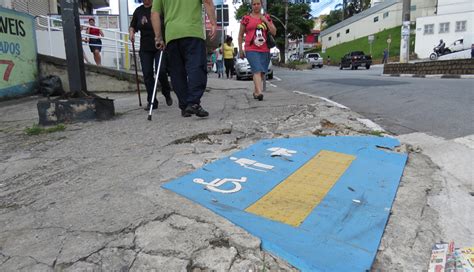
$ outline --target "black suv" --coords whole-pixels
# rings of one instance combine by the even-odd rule
[[[367,55],[365,55],[363,51],[354,51],[347,54],[341,58],[340,69],[346,68],[350,67],[353,70],[358,69],[359,66],[365,66],[366,69],[370,69],[371,63],[372,65],[372,60],[371,56]]]

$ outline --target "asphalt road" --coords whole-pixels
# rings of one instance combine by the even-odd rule
[[[450,139],[474,134],[474,79],[456,79],[389,77],[381,76],[383,67],[373,67],[368,70],[361,68],[357,70],[341,70],[337,67],[330,67],[326,66],[321,69],[316,68],[312,70],[298,71],[275,67],[274,78],[270,83],[291,91],[300,91],[327,98],[344,105],[372,120],[381,126],[386,130],[399,135],[416,132],[422,132],[432,135]]]

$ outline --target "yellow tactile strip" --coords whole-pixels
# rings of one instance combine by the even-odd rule
[[[271,191],[245,210],[251,213],[296,227],[300,225],[311,212],[324,198],[327,193],[339,179],[347,169],[355,158],[355,156],[326,150],[321,150],[320,152]]]

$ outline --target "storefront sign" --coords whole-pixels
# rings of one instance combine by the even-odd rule
[[[24,95],[32,92],[37,80],[38,69],[37,62],[37,49],[33,16],[0,7],[0,98]]]

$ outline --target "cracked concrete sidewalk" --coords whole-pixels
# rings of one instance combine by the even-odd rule
[[[152,269],[159,271],[295,271],[293,267],[282,260],[263,251],[260,240],[203,207],[160,187],[164,183],[201,167],[205,164],[244,148],[263,138],[290,137],[314,135],[367,135],[372,131],[357,120],[363,117],[347,109],[342,109],[319,99],[269,86],[263,102],[254,100],[251,92],[252,81],[229,81],[210,78],[202,104],[210,113],[210,118],[182,118],[178,106],[167,107],[161,95],[159,109],[153,112],[153,121],[147,121],[147,113],[137,105],[136,93],[102,93],[101,96],[115,99],[116,117],[111,121],[68,124],[65,131],[35,136],[27,136],[23,130],[38,122],[36,106],[39,96],[0,102],[0,271],[146,271]],[[415,148],[404,145],[410,156],[373,269],[385,271],[426,269],[431,247],[442,235],[437,222],[437,212],[428,205],[427,197],[440,191],[442,181],[437,179],[436,166]]]

